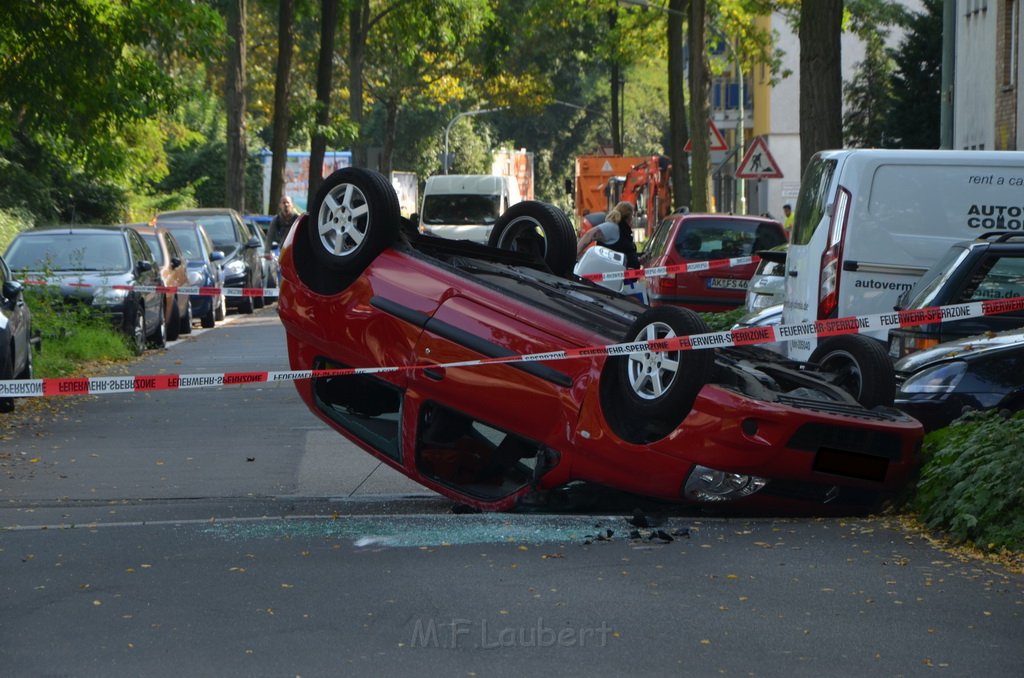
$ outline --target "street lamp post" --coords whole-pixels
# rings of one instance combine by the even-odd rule
[[[449,169],[449,134],[452,127],[456,121],[463,117],[491,113],[503,110],[502,108],[495,108],[491,109],[484,109],[462,112],[453,117],[446,127],[444,138],[444,147],[443,168],[444,174],[448,175]]]

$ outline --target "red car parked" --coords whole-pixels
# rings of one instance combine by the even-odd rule
[[[568,491],[584,483],[677,503],[747,506],[871,506],[905,486],[915,467],[922,433],[920,423],[891,408],[863,409],[848,393],[828,383],[813,367],[788,362],[776,354],[749,348],[629,353],[610,357],[600,349],[589,357],[456,366],[452,363],[704,333],[708,328],[694,312],[675,307],[652,308],[572,275],[574,239],[568,217],[551,205],[530,201],[511,207],[494,225],[490,246],[421,235],[400,214],[396,195],[386,178],[372,171],[346,167],[325,179],[308,215],[301,217],[282,246],[280,314],[286,330],[292,370],[422,367],[310,378],[295,383],[308,408],[337,431],[410,478],[457,501],[483,510],[508,510],[524,504],[557,506]]]
[[[750,256],[788,242],[780,222],[765,218],[724,214],[675,213],[663,219],[644,248],[640,258],[644,268],[669,266]],[[748,283],[755,272],[757,263],[717,268],[653,278],[648,282],[651,305],[669,304],[686,307],[696,311],[723,312],[744,305]]]

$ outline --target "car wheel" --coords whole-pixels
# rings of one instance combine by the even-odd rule
[[[205,315],[201,316],[200,321],[201,327],[207,329],[215,327],[216,313],[216,309],[212,303],[211,308]]]
[[[400,211],[396,192],[384,176],[374,171],[351,167],[338,170],[326,178],[319,188],[310,210],[306,230],[315,260],[332,271],[350,275],[359,274],[382,251],[398,239],[400,231]]]
[[[226,297],[223,295],[218,295],[214,313],[214,319],[217,321],[223,321],[226,317],[227,312],[226,305]]]
[[[170,319],[166,322],[165,336],[167,341],[172,341],[177,340],[181,332],[181,314],[178,308],[178,303],[175,297],[172,304],[172,310]]]
[[[883,344],[871,338],[859,335],[843,335],[822,341],[810,357],[810,362],[817,363],[824,372],[831,373],[825,377],[832,383],[846,390],[864,407],[871,408],[880,405],[892,407],[895,395],[895,377],[894,366]]]
[[[186,310],[185,315],[181,317],[179,331],[180,334],[191,334],[193,321],[193,312],[190,298],[188,299],[186,305]]]
[[[247,296],[241,298],[240,304],[238,307],[239,312],[243,314],[253,314],[255,306],[254,297]]]
[[[157,327],[152,334],[147,337],[147,341],[150,346],[154,348],[163,348],[166,346],[167,336],[167,324],[161,312]],[[140,313],[143,313],[143,321],[144,319],[144,314],[140,306]],[[162,312],[162,303],[161,305],[161,310]]]
[[[495,223],[488,238],[488,245],[508,250],[532,253],[543,259],[551,271],[557,275],[564,277],[572,272],[575,262],[576,238],[571,222],[562,210],[552,205],[537,201],[524,201],[512,206],[501,215]]]
[[[608,361],[604,370],[612,369],[618,395],[611,404],[628,417],[643,420],[660,420],[664,435],[679,425],[689,412],[698,393],[710,378],[714,357],[712,350],[689,350],[659,351],[641,350],[628,355],[612,357]],[[680,307],[662,306],[647,310],[638,317],[626,334],[625,342],[645,342],[705,333],[709,331],[704,321],[694,312]]]
[[[134,355],[138,356],[142,355],[145,349],[146,342],[144,310],[142,306],[137,306],[129,336],[130,342],[130,347]]]
[[[13,378],[13,345],[10,345],[4,352],[0,359],[0,380],[9,380]],[[0,413],[8,413],[13,411],[15,407],[14,398],[8,397],[0,398]]]

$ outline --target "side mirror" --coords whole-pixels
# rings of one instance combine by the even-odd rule
[[[172,268],[177,268],[181,266],[182,264],[182,260],[178,257],[172,257],[170,261]]]
[[[3,282],[2,291],[2,297],[5,302],[14,303],[23,290],[23,284],[17,281],[10,280]]]
[[[256,237],[252,237],[245,245],[246,248],[258,248],[262,246],[261,241]]]
[[[154,269],[153,262],[146,260],[140,260],[136,266],[136,270],[141,273],[150,271]]]
[[[225,255],[223,251],[219,250],[215,250],[211,252],[209,257],[210,261],[219,261],[224,259]]]

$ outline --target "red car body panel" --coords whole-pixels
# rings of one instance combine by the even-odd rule
[[[908,481],[916,465],[922,427],[911,418],[883,421],[757,400],[720,385],[705,384],[685,421],[667,436],[646,445],[631,443],[617,435],[602,412],[600,384],[606,356],[600,356],[544,362],[430,368],[384,372],[375,377],[402,389],[400,455],[393,456],[360,438],[326,414],[317,402],[312,379],[296,381],[297,390],[311,411],[346,438],[419,483],[457,501],[484,510],[511,510],[530,495],[580,480],[660,500],[684,503],[683,485],[696,464],[779,480],[826,485],[831,483],[893,493]],[[326,295],[311,290],[297,274],[293,238],[304,238],[305,216],[291,230],[281,250],[282,284],[278,311],[286,328],[291,369],[309,370],[323,357],[347,367],[362,368],[442,365],[486,357],[462,335],[518,355],[621,342],[542,309],[526,304],[412,251],[388,247],[344,291]],[[438,402],[488,424],[525,437],[557,452],[557,461],[548,471],[505,496],[479,496],[431,477],[417,461],[417,427],[426,403]],[[814,471],[815,450],[794,449],[789,443],[802,427],[814,422],[868,436],[872,431],[897,439],[899,451],[890,459],[881,483]],[[785,506],[787,499],[755,494],[734,504]],[[422,327],[428,318],[452,328],[443,335]]]

